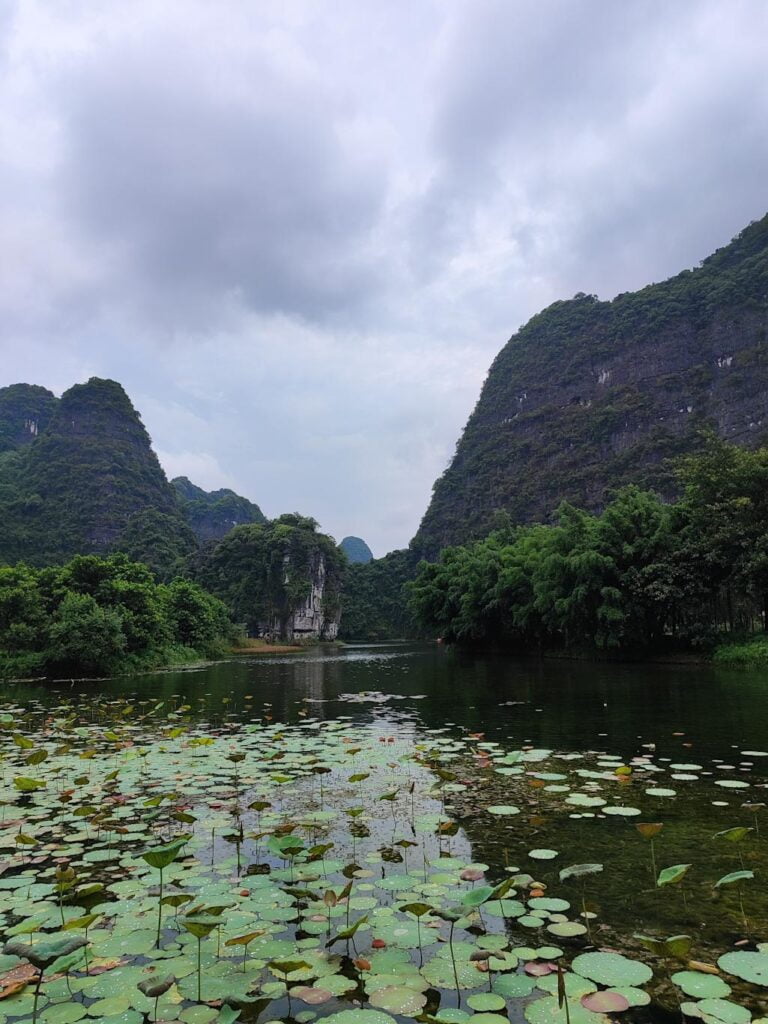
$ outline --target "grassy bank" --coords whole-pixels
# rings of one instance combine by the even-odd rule
[[[756,667],[768,665],[768,634],[761,633],[750,635],[721,644],[714,650],[712,660],[718,664],[731,665],[752,666]]]
[[[212,651],[201,652],[190,647],[181,645],[166,645],[140,654],[127,655],[115,660],[95,677],[102,678],[116,676],[140,674],[157,670],[191,665],[210,660]],[[73,665],[65,674],[60,666],[52,667],[44,655],[26,655],[17,656],[0,656],[0,679],[9,681],[34,678],[79,677],[83,676],[83,670]],[[222,648],[220,655],[225,656],[227,651]],[[84,675],[94,675],[87,671]]]
[[[275,644],[262,639],[250,638],[245,638],[237,643],[237,645],[231,648],[229,653],[236,655],[252,655],[296,653],[306,650],[306,646],[283,644]]]

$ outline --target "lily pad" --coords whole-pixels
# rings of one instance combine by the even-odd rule
[[[715,975],[695,971],[687,970],[674,973],[671,979],[685,994],[695,998],[722,998],[730,994],[731,989],[723,979]]]
[[[744,951],[737,951],[727,953],[720,957],[717,962],[719,967],[724,971],[751,983],[763,986],[768,986],[768,953]]]
[[[579,974],[608,987],[630,986],[635,987],[645,984],[653,977],[653,971],[645,964],[616,953],[589,952],[577,956],[572,963],[572,969]]]

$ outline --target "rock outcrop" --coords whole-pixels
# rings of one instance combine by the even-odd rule
[[[57,405],[57,400],[53,393],[41,386],[18,383],[0,389],[0,452],[19,450],[30,444],[47,428]]]
[[[347,562],[332,537],[318,532],[316,521],[293,512],[263,524],[238,526],[215,546],[202,552],[195,569],[195,576],[201,584],[227,604],[236,619],[253,635],[283,640],[334,640],[338,633],[341,608],[341,592]]]
[[[309,569],[309,594],[283,617],[276,616],[262,626],[261,635],[267,635],[290,641],[332,641],[337,638],[341,616],[341,608],[337,601],[329,608],[326,590],[326,557],[319,551],[313,555]],[[291,569],[290,560],[286,559],[285,566],[286,582],[290,581]]]

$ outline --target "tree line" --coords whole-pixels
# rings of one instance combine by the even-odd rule
[[[0,677],[51,675],[81,675],[100,676],[221,656],[232,646],[237,634],[225,605],[193,582],[179,577],[169,583],[158,583],[147,565],[130,561],[123,553],[109,557],[77,556],[65,565],[36,569],[22,563],[0,568]]]
[[[676,469],[682,485],[682,499],[669,505],[654,493],[632,485],[619,489],[600,514],[593,515],[564,502],[551,523],[517,526],[502,522],[489,536],[472,544],[444,549],[438,562],[421,564],[415,581],[409,585],[411,609],[421,625],[453,643],[512,647],[524,651],[589,648],[637,654],[672,648],[707,648],[724,638],[768,628],[768,448],[749,451],[708,436],[702,453],[682,459]]]

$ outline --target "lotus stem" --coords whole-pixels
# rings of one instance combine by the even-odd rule
[[[157,925],[156,948],[160,949],[161,935],[162,911],[163,889],[163,869],[160,867],[160,879],[158,903],[158,920]]]
[[[738,888],[738,892],[739,904],[744,925],[745,931],[748,935],[749,931],[749,926],[744,907],[743,900],[743,895],[741,886],[739,884]]]
[[[43,976],[43,971],[41,967],[37,980],[34,993],[32,1024],[36,1024],[38,999]]]
[[[451,957],[457,996],[457,1006],[460,1007],[461,1003],[461,998],[459,982],[453,946],[453,939],[455,923],[451,920],[450,924],[449,943],[449,948]]]

